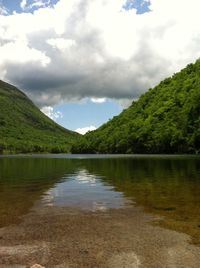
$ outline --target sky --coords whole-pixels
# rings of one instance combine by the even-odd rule
[[[78,131],[83,134],[87,131],[95,129],[119,113],[142,94],[165,78],[172,75],[200,57],[200,19],[199,15],[200,5],[200,0],[113,0],[0,0],[0,79],[15,85],[25,92],[43,112],[60,124],[69,129]]]

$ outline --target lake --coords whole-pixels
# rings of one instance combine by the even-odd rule
[[[160,216],[164,216],[159,224],[167,228],[177,230],[192,235],[194,243],[200,243],[200,158],[195,156],[170,156],[160,155],[156,156],[150,155],[137,155],[133,156],[115,155],[116,156],[102,155],[34,155],[30,156],[0,156],[0,228],[20,221],[22,216],[27,214],[33,208],[44,206],[49,207],[75,207],[92,213],[98,211],[105,211],[112,209],[123,208],[133,206],[140,206],[147,212]]]

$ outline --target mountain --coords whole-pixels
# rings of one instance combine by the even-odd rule
[[[72,144],[78,137],[77,133],[64,129],[42,113],[32,102],[27,96],[15,87],[0,80],[0,152],[20,152],[24,153],[31,152],[69,152]]]
[[[150,89],[127,109],[123,111],[120,115],[115,117],[95,131],[90,132],[79,139],[77,143],[72,146],[72,153],[200,153],[200,60],[197,60],[195,64],[190,64],[181,71],[166,79],[153,89]]]

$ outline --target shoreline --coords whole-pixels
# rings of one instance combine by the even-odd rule
[[[46,152],[42,153],[33,153],[29,152],[31,153],[21,153],[5,154],[1,154],[0,152],[0,158],[18,158],[29,157],[37,158],[41,157],[54,158],[78,159],[80,158],[83,159],[87,159],[106,158],[154,158],[158,158],[156,157],[163,158],[182,158],[187,157],[196,158],[200,158],[200,154],[180,154],[176,153],[172,154],[163,154],[165,153],[157,154],[150,154],[146,153],[136,154],[109,154],[104,153],[100,154],[86,154],[60,153],[50,153]]]

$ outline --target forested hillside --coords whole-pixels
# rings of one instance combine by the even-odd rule
[[[143,95],[127,109],[123,111],[120,115],[115,117],[95,131],[91,132],[80,138],[78,142],[73,145],[72,152],[77,153],[200,153],[200,60],[197,60],[195,64],[190,64],[180,72],[175,74],[171,77],[164,80],[160,84]]]
[[[72,144],[77,138],[79,134],[65,129],[54,122],[40,111],[31,101],[27,96],[15,87],[0,80],[0,153],[7,152],[20,152],[24,153],[29,152],[52,152],[56,153],[63,152],[69,152]]]

